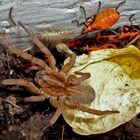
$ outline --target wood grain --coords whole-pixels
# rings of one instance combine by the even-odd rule
[[[83,21],[83,17],[80,12],[79,7],[81,5],[85,8],[88,16],[95,14],[98,7],[98,0],[4,0],[1,2],[0,9],[0,33],[5,36],[11,38],[11,41],[14,46],[22,48],[26,48],[30,46],[31,46],[28,36],[24,33],[22,29],[13,25],[12,24],[8,16],[9,10],[12,5],[13,9],[13,17],[15,21],[19,21],[19,20],[26,24],[30,29],[36,33],[37,32],[41,30],[46,30],[44,29],[55,27],[53,28],[64,29],[70,29],[74,31],[76,33],[80,33],[81,28],[79,28],[74,24],[71,23],[71,21],[77,19],[81,21]],[[140,0],[127,0],[125,4],[118,9],[121,13],[121,17],[118,23],[114,26],[111,28],[115,28],[116,26],[125,25],[129,25],[128,17],[132,14],[135,14],[134,20],[134,24],[140,25]],[[122,0],[101,0],[102,3],[101,10],[110,7],[114,7],[118,5],[121,1]]]

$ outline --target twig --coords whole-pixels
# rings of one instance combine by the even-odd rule
[[[130,46],[130,45],[136,41],[136,40],[140,38],[140,33],[139,35],[135,37],[132,41],[127,44],[126,47]]]
[[[61,140],[64,140],[64,129],[65,129],[63,124],[62,129],[62,131]]]

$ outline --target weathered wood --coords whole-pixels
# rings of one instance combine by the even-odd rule
[[[80,33],[80,28],[79,28],[74,24],[71,23],[71,21],[77,19],[81,21],[83,20],[83,17],[80,12],[79,7],[81,5],[85,8],[88,16],[95,14],[98,7],[98,1],[96,0],[25,0],[3,0],[0,6],[0,32],[3,33],[4,31],[9,32],[6,36],[10,36],[12,42],[16,47],[20,47],[24,48],[29,47],[29,39],[27,36],[19,27],[15,27],[11,22],[8,16],[9,10],[12,5],[13,7],[13,17],[16,21],[20,20],[21,21],[30,27],[34,32],[38,32],[40,29],[44,29],[50,27],[56,27],[62,29],[60,28],[71,29],[75,31],[73,32]],[[118,9],[121,13],[121,18],[119,21],[114,27],[126,24],[130,24],[127,17],[129,17],[131,14],[135,14],[134,20],[134,24],[140,24],[140,0],[127,0],[125,4]],[[118,5],[121,1],[122,0],[101,0],[102,3],[101,10],[110,7],[114,7]]]

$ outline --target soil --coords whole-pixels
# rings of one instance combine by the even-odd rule
[[[46,125],[49,121],[52,115],[56,110],[49,104],[48,99],[42,102],[38,102],[28,103],[23,102],[23,98],[28,96],[31,94],[25,88],[17,86],[4,86],[0,83],[0,140],[56,140],[92,140],[127,140],[140,140],[140,115],[136,116],[134,119],[123,125],[107,133],[98,135],[82,136],[77,134],[73,132],[71,127],[67,125],[62,116],[58,119],[56,123],[51,127],[44,129]],[[0,52],[1,56],[0,63],[0,82],[4,79],[15,78],[20,78],[33,76],[33,74],[29,75],[26,72],[25,67],[21,68],[21,64],[26,64],[28,63],[12,54],[2,46],[0,46]]]

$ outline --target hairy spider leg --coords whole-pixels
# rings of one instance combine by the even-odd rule
[[[39,66],[44,69],[48,68],[48,65],[42,60],[38,58],[32,56],[32,55],[25,53],[20,50],[19,50],[16,48],[10,45],[10,44],[7,39],[6,41],[5,39],[0,37],[0,44],[6,47],[7,48],[13,53],[25,59],[26,60],[30,61],[30,62]]]
[[[74,53],[70,55],[70,61],[64,65],[62,69],[61,68],[61,72],[67,73],[70,69],[74,66],[76,58],[76,55]]]
[[[53,70],[56,70],[56,65],[55,67],[56,63],[55,58],[54,57],[47,47],[45,47],[45,46],[39,39],[39,38],[26,28],[23,23],[19,21],[18,23],[27,33],[31,38],[33,42],[37,45],[42,52],[47,55],[48,59],[48,62],[50,66]]]
[[[84,112],[91,113],[89,114],[99,115],[97,116],[108,114],[119,113],[119,111],[111,111],[107,110],[103,111],[89,108],[81,104],[74,102],[69,101],[71,100],[65,99],[63,101],[65,105],[66,105],[71,108],[76,108]]]

